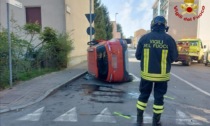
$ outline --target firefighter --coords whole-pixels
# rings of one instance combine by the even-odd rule
[[[171,36],[166,33],[168,31],[169,27],[167,26],[167,22],[165,18],[162,16],[157,16],[152,20],[151,25],[151,32],[142,36],[138,43],[137,49],[135,55],[138,60],[141,60],[141,70],[140,74],[141,76],[141,80],[139,88],[140,94],[136,105],[137,109],[137,126],[143,126],[143,115],[145,108],[146,110],[147,103],[153,88],[154,86],[154,94],[153,115],[153,119],[152,126],[161,126],[160,119],[162,114],[164,110],[164,105],[163,107],[164,101],[164,95],[167,91],[167,82],[168,82],[170,78],[170,74],[171,64],[173,62],[177,59],[178,55],[177,47],[175,41]]]

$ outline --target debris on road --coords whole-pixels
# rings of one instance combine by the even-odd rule
[[[131,115],[128,115],[122,114],[118,112],[114,112],[114,116],[115,115],[128,119],[131,119]]]

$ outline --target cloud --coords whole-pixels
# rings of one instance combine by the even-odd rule
[[[146,30],[149,30],[150,28],[150,23],[152,19],[152,15],[153,11],[152,12],[152,7],[154,0],[101,0],[108,9],[109,10],[110,18],[111,20],[115,20],[115,13],[119,13],[118,14],[116,17],[117,23],[121,24],[123,32],[126,37],[134,36],[134,32],[142,28]]]
[[[148,0],[144,0],[144,2],[138,2],[138,5],[134,7],[134,6],[136,3],[137,2],[131,3],[134,1],[124,3],[123,7],[124,9],[120,12],[119,17],[119,22],[122,26],[123,32],[126,36],[127,37],[133,36],[135,31],[136,31],[142,28],[146,30],[149,30],[150,28],[150,23],[152,19],[152,10],[150,6],[149,7],[150,3],[148,3]]]
[[[124,9],[120,12],[119,17],[119,22],[122,26],[123,31],[126,36],[126,37],[133,36],[134,32],[133,32],[138,26],[139,28],[137,20],[135,20],[131,17],[132,9],[132,4],[131,2],[127,2],[125,3],[124,3],[123,7]]]
[[[146,9],[148,9],[149,5],[150,7],[148,0],[144,0],[143,2],[139,2],[139,5],[138,5],[136,10],[139,12],[141,12],[145,10]]]

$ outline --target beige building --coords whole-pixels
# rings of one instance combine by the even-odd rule
[[[117,31],[117,25],[116,21],[111,21],[113,30],[112,32],[113,38],[121,38],[121,33]]]
[[[147,31],[143,29],[138,29],[140,30],[135,31],[133,39],[132,43],[133,41],[132,45],[135,47],[137,47],[138,42],[141,37],[145,34],[147,33]]]
[[[18,8],[14,6],[10,6],[10,10],[11,14],[10,15],[17,21],[18,25],[22,26],[29,21],[37,20],[41,25],[42,29],[47,26],[47,27],[51,27],[55,29],[60,33],[67,33],[71,34],[71,37],[74,41],[74,49],[69,56],[68,68],[69,67],[75,65],[87,59],[87,43],[89,40],[89,35],[87,35],[86,30],[89,26],[89,22],[87,20],[85,16],[85,14],[90,12],[90,4],[88,0],[49,0],[17,0],[23,4],[23,8]],[[5,29],[7,25],[6,14],[6,0],[0,0],[0,22]],[[92,5],[93,7],[93,2]],[[12,25],[11,28],[12,30]]]
[[[209,27],[210,19],[210,0],[200,0],[199,7],[200,8],[202,8],[204,5],[205,7],[204,13],[203,13],[201,18],[198,21],[198,29],[197,34],[198,38],[200,38],[203,42],[206,46],[207,44],[209,51],[210,49],[210,31]]]
[[[181,8],[181,4],[184,4],[184,0],[156,0],[153,5],[153,17],[160,15],[164,16],[168,21],[168,24],[170,28],[169,30],[169,34],[173,36],[177,41],[177,39],[186,38],[199,38],[202,40],[203,44],[208,46],[209,50],[210,48],[210,32],[207,25],[210,21],[210,0],[197,0],[193,1],[198,5],[198,9],[196,10],[194,15],[192,14],[184,14],[182,18],[178,16],[182,15],[183,11]],[[188,21],[187,21],[183,19],[186,17],[188,17],[188,19],[193,19]],[[199,18],[194,20],[195,15],[196,16],[198,17],[200,14],[200,17]],[[176,5],[178,10],[175,9]],[[176,14],[177,12],[177,16]]]
[[[180,14],[181,16],[183,11],[181,8],[181,4],[184,4],[184,0],[156,0],[153,6],[153,16],[155,16],[159,15],[163,16],[167,19],[169,28],[169,32],[168,33],[176,40],[184,38],[197,38],[198,24],[198,20],[187,21],[183,19],[186,17],[193,17],[193,15],[191,14],[184,14],[182,18],[182,20],[179,16]],[[197,15],[200,9],[198,9],[194,11]],[[195,0],[195,4],[199,4],[199,0]],[[177,9],[177,10],[175,9],[176,7]]]

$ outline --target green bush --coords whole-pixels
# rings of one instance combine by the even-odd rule
[[[67,57],[69,53],[73,50],[73,42],[70,38],[68,34],[59,34],[53,29],[49,27],[44,28],[44,31],[40,33],[41,27],[37,24],[27,24],[21,29],[24,31],[26,38],[30,35],[30,38],[26,40],[20,38],[18,34],[13,32],[11,34],[12,55],[13,81],[18,81],[27,80],[37,76],[42,75],[46,73],[58,70],[66,67],[68,59]],[[7,32],[4,28],[0,33],[0,89],[7,87],[9,84],[9,70],[8,51],[9,53],[8,47]],[[35,35],[40,37],[41,43],[34,46],[32,43],[34,39]],[[20,29],[17,30],[21,31]]]
[[[67,66],[68,54],[69,53],[73,50],[73,42],[70,38],[68,34],[57,34],[55,30],[51,28],[48,27],[47,26],[41,35],[40,40],[41,38],[44,43],[43,46],[39,52],[41,52],[39,56],[40,59],[45,59],[45,61],[43,63],[44,67],[55,68],[64,68]]]

